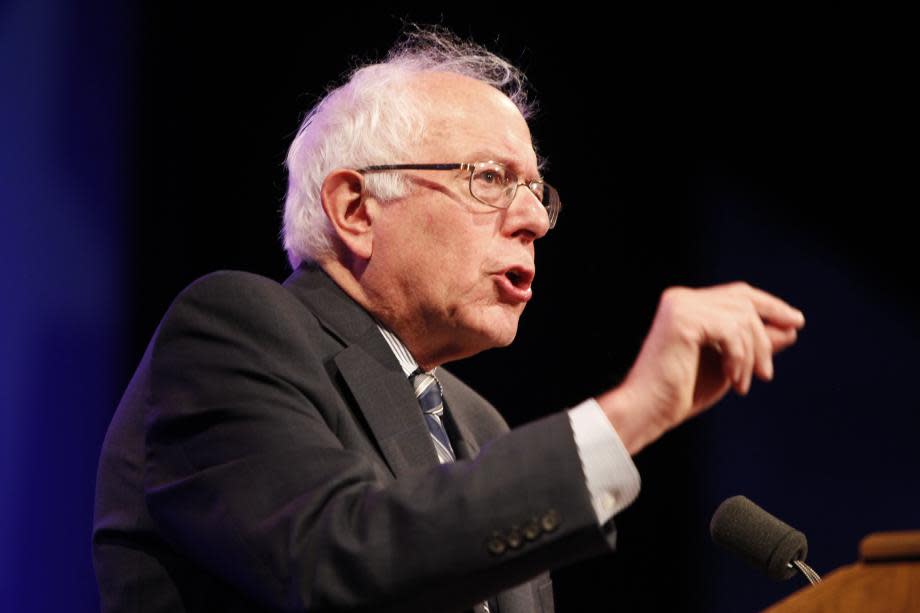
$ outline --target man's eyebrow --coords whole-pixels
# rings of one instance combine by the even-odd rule
[[[537,177],[525,177],[526,174],[519,162],[513,159],[489,150],[478,150],[471,155],[469,162],[480,162],[491,161],[498,162],[513,170],[516,174],[529,180],[536,179],[542,179],[542,174],[541,172],[543,164],[539,157],[537,160]]]

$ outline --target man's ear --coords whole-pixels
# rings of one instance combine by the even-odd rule
[[[343,245],[356,257],[366,260],[370,259],[373,249],[373,217],[376,210],[376,199],[365,195],[363,176],[355,170],[340,168],[329,173],[324,180],[321,189],[321,202],[326,214]]]

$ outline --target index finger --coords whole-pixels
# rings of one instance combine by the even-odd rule
[[[781,299],[761,289],[750,286],[751,299],[759,316],[775,326],[780,327],[789,327],[799,329],[804,328],[805,320],[804,314],[798,309],[790,305]]]

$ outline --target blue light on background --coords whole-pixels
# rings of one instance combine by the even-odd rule
[[[127,305],[123,285],[127,249],[125,236],[127,175],[130,168],[125,138],[127,41],[124,37],[128,20],[124,10],[95,3],[11,2],[0,6],[0,285],[0,404],[4,413],[0,438],[0,482],[4,498],[0,512],[0,600],[7,611],[84,611],[99,610],[91,562],[90,539],[95,471],[102,434],[121,391],[125,369],[122,352]]]

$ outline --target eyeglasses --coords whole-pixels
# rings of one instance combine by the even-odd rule
[[[469,189],[472,196],[479,202],[498,209],[508,209],[515,198],[518,187],[522,185],[528,188],[542,204],[547,212],[550,228],[555,227],[561,208],[561,202],[557,190],[542,180],[523,181],[511,170],[501,163],[492,161],[487,162],[375,165],[356,170],[362,174],[403,170],[466,170],[470,172]]]

